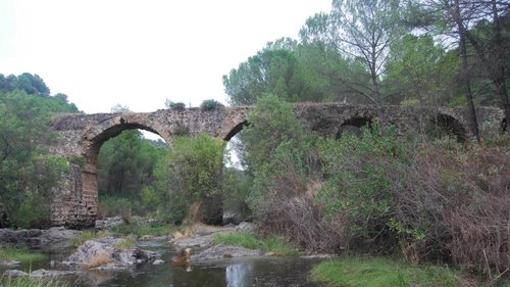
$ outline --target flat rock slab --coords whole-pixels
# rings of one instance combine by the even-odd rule
[[[200,235],[189,237],[183,237],[170,241],[179,249],[191,248],[194,249],[202,249],[207,248],[213,245],[214,238],[214,234],[208,234],[210,235],[206,235],[200,236]]]
[[[235,246],[221,245],[217,245],[211,247],[204,250],[198,254],[191,256],[191,261],[197,263],[228,258],[249,257],[253,257],[264,256],[263,252],[259,250],[253,250],[241,247]]]
[[[67,229],[63,227],[54,227],[47,229],[23,229],[19,230],[7,229],[0,229],[0,243],[19,244],[24,244],[31,248],[46,248],[52,245],[57,245],[61,247],[67,247],[71,246],[71,240],[79,235],[81,231]]]

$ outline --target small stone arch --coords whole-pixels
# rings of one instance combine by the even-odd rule
[[[246,120],[243,121],[236,125],[231,129],[223,139],[226,141],[230,141],[233,137],[240,133],[243,128],[249,125],[248,121]]]
[[[363,127],[367,127],[371,130],[373,124],[373,120],[372,117],[366,116],[355,116],[343,122],[338,129],[336,135],[336,139],[338,139],[344,134],[353,134],[357,136],[361,136],[362,134],[362,129]]]
[[[439,137],[446,134],[447,135],[454,136],[458,142],[463,143],[468,139],[468,134],[465,128],[461,122],[453,116],[448,114],[442,113],[437,113],[431,120],[431,125],[428,132],[430,136],[435,137]]]

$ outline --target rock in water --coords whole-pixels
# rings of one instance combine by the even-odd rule
[[[137,248],[130,248],[124,249],[118,247],[124,239],[109,237],[101,238],[102,239],[89,240],[80,246],[75,253],[72,254],[64,264],[71,266],[92,268],[105,269],[123,269],[138,264],[154,261],[160,257],[159,253],[147,251]]]
[[[242,247],[234,246],[221,245],[217,245],[204,250],[196,255],[191,255],[191,261],[199,263],[208,261],[213,260],[217,260],[225,258],[248,257],[263,256],[264,254],[259,250],[255,250],[247,249]]]

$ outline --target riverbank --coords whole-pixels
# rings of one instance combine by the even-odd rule
[[[4,247],[0,249],[0,259],[9,260],[18,260],[19,264],[1,267],[4,273],[2,286],[15,287],[60,287],[70,282],[76,286],[110,286],[108,282],[116,282],[127,276],[143,276],[151,274],[179,274],[178,282],[186,282],[196,280],[192,275],[225,272],[224,277],[245,282],[253,282],[261,276],[269,282],[298,282],[296,286],[331,286],[354,287],[412,286],[431,287],[490,286],[490,284],[467,272],[450,268],[446,266],[420,265],[414,266],[399,260],[387,257],[338,257],[334,255],[320,255],[301,251],[281,237],[271,236],[261,236],[256,233],[256,227],[250,223],[243,223],[236,226],[217,226],[197,225],[184,227],[148,225],[142,228],[150,234],[141,233],[138,225],[129,226],[117,225],[106,230],[73,232],[75,236],[59,246],[70,246],[79,242],[78,246],[67,249],[70,253],[57,259],[53,256],[48,257],[44,251],[26,248]],[[32,269],[29,262],[40,259],[55,262]],[[298,266],[301,273],[292,279],[292,266]],[[40,278],[54,279],[50,285],[41,285]],[[184,264],[174,264],[175,259],[183,256]],[[113,230],[134,230],[134,233],[120,232]],[[154,286],[149,283],[142,282],[140,286]],[[15,276],[26,279],[12,280]],[[276,274],[273,269],[281,265]],[[188,248],[190,253],[180,252]],[[223,280],[217,279],[220,287]],[[69,231],[61,229],[65,234]],[[136,286],[128,284],[120,286]]]

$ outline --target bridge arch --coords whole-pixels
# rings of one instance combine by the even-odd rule
[[[468,131],[461,122],[461,121],[454,116],[446,113],[438,112],[430,121],[432,127],[431,132],[431,136],[441,136],[442,134],[446,134],[452,136],[456,138],[458,142],[463,143],[468,139]]]
[[[360,130],[364,127],[367,127],[371,129],[371,128],[373,124],[373,117],[369,116],[355,116],[346,120],[341,124],[336,133],[335,138],[339,139],[342,135],[347,133],[352,134],[359,136],[361,136],[362,130]]]

